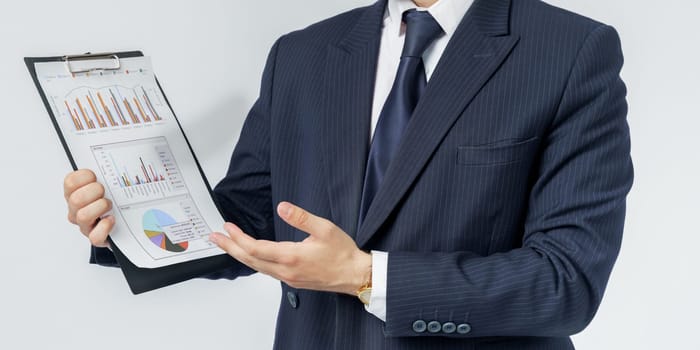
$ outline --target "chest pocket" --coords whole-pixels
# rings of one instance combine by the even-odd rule
[[[461,165],[470,166],[487,166],[504,165],[520,161],[533,152],[538,144],[538,137],[533,137],[526,140],[506,140],[484,145],[472,146],[457,146],[457,163]]]

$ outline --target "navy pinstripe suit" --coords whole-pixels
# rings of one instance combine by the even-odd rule
[[[357,227],[364,171],[369,145],[370,116],[381,26],[386,0],[351,11],[281,37],[272,48],[264,73],[260,95],[246,120],[226,177],[214,189],[225,218],[261,239],[299,241],[308,236],[284,223],[273,212],[274,205],[284,199],[331,220],[356,239],[359,248],[389,251],[386,324],[372,316],[355,297],[289,288],[284,283],[275,339],[276,349],[572,349],[570,335],[582,330],[595,315],[621,243],[626,199],[633,178],[624,84],[618,75],[623,62],[618,36],[613,28],[534,0],[476,0],[450,41],[404,134],[404,138],[361,227]],[[469,333],[415,332],[411,326],[415,320],[463,323],[471,326]],[[208,277],[233,278],[253,272],[241,266]]]

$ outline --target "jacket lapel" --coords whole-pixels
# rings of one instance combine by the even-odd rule
[[[365,166],[369,145],[370,120],[381,29],[387,0],[380,0],[372,6],[365,8],[354,26],[337,45],[330,45],[328,49],[324,91],[325,112],[322,126],[324,141],[324,165],[326,173],[332,221],[353,237],[356,233]]]
[[[503,62],[517,42],[519,37],[508,34],[510,0],[476,0],[451,39],[407,127],[398,150],[372,203],[356,238],[358,246],[364,246],[378,230],[397,205],[408,189],[415,180],[444,137],[461,113]]]

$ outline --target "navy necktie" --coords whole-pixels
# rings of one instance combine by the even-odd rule
[[[433,17],[426,11],[409,10],[403,13],[403,21],[406,25],[405,41],[397,74],[391,90],[380,114],[374,134],[369,153],[363,188],[359,222],[362,223],[383,179],[390,162],[398,148],[404,130],[427,84],[422,56],[424,52],[443,31]]]

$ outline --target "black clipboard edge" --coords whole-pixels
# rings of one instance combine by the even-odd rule
[[[133,264],[120,250],[110,237],[109,241],[116,259],[124,275],[131,292],[135,295],[189,280],[206,274],[211,273],[235,266],[237,262],[227,254],[223,254],[176,264],[158,268],[140,268]],[[78,170],[77,166],[46,96],[39,81],[34,64],[42,62],[52,62],[63,61],[64,56],[51,56],[49,57],[24,57],[24,61],[55,129],[73,170]],[[208,180],[179,121],[166,95],[163,91],[160,82],[155,78],[157,85],[165,99],[167,105],[173,115],[191,153],[211,198],[222,216],[223,212],[215,198]],[[122,58],[140,57],[144,56],[141,50],[114,52],[117,57]]]

